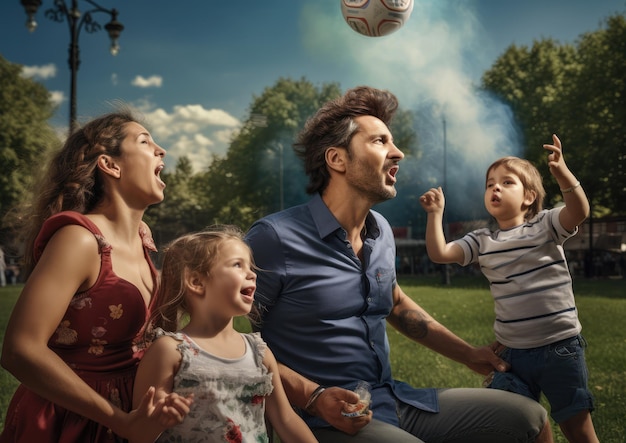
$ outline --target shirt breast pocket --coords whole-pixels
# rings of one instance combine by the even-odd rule
[[[368,302],[371,310],[387,314],[391,311],[392,305],[392,292],[396,282],[396,278],[395,269],[391,268],[377,268],[373,276],[375,280],[375,284],[371,285],[371,289],[368,295]]]

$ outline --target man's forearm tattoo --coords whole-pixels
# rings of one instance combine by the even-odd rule
[[[399,320],[401,329],[407,336],[418,340],[426,337],[428,333],[428,323],[432,322],[429,320],[418,311],[412,310],[405,310],[400,313]]]

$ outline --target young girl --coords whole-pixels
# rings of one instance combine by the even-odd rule
[[[571,280],[562,246],[565,241],[577,232],[577,227],[589,214],[589,203],[579,182],[565,164],[559,138],[553,134],[553,144],[547,144],[549,169],[561,188],[565,205],[549,210],[541,210],[545,194],[540,173],[530,162],[514,157],[505,157],[494,162],[487,170],[484,202],[488,212],[496,219],[499,230],[480,229],[447,244],[441,227],[445,202],[441,188],[430,189],[419,199],[427,213],[426,247],[429,257],[436,263],[480,264],[481,270],[488,279],[494,299],[496,317],[494,329],[498,342],[506,347],[499,355],[512,366],[510,372],[494,372],[490,386],[519,393],[538,400],[542,391],[550,403],[552,416],[570,442],[598,442],[590,414],[593,409],[593,398],[587,386],[587,370],[584,358],[585,341],[580,334],[581,327],[577,314]]]
[[[258,333],[242,334],[234,330],[233,317],[250,314],[256,287],[256,279],[249,247],[244,243],[241,231],[231,226],[217,226],[212,229],[183,236],[173,242],[166,248],[163,263],[159,304],[153,315],[156,336],[160,337],[152,343],[140,365],[135,383],[134,404],[141,404],[141,392],[155,385],[157,399],[174,391],[183,396],[194,394],[194,402],[189,413],[181,424],[165,431],[159,438],[158,442],[268,442],[264,412],[283,442],[304,443],[317,441],[307,426],[294,411],[288,402],[281,383],[276,360]],[[134,442],[152,442],[159,434],[158,430],[147,430],[147,434]],[[184,315],[189,322],[179,330]]]
[[[139,434],[148,426],[163,429],[163,425],[177,423],[188,409],[189,400],[172,396],[154,403],[154,388],[138,393],[137,410],[131,411],[133,380],[142,351],[138,348],[156,288],[156,273],[148,254],[154,247],[149,228],[142,220],[145,208],[162,200],[165,185],[159,177],[165,152],[129,111],[120,111],[95,119],[73,133],[53,158],[34,197],[33,203],[19,220],[26,247],[26,269],[30,275],[14,308],[7,327],[2,352],[2,365],[21,382],[10,404],[0,442],[48,443],[57,442],[120,442]]]

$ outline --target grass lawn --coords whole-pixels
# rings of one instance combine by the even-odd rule
[[[626,313],[626,280],[575,280],[574,287],[583,333],[589,345],[586,351],[586,358],[590,374],[590,387],[595,397],[596,409],[592,416],[599,440],[604,443],[624,443],[626,432],[626,340],[623,324]],[[432,279],[401,279],[400,283],[405,292],[448,328],[469,342],[477,345],[490,343],[493,339],[493,302],[484,278],[453,277],[451,286],[442,286],[440,277]],[[395,377],[417,386],[431,387],[481,387],[483,378],[468,369],[429,350],[415,345],[390,328],[389,330],[392,362]],[[567,442],[553,421],[554,442],[563,443]],[[550,409],[544,400],[543,405]]]
[[[600,440],[604,443],[623,443],[626,432],[626,382],[626,335],[623,329],[623,320],[626,316],[626,285],[624,280],[581,280],[575,280],[575,292],[584,334],[588,342],[587,358],[590,374],[590,385],[596,400],[596,410],[592,416]],[[452,277],[450,286],[440,285],[440,277],[416,278],[401,278],[400,283],[405,291],[437,319],[458,335],[474,345],[486,344],[492,341],[493,303],[485,281],[482,277]],[[389,334],[392,364],[395,377],[417,386],[432,387],[480,387],[483,378],[468,369],[429,350],[414,344],[390,328]],[[0,343],[3,336],[9,314],[21,288],[21,286],[0,288]],[[3,419],[9,401],[17,383],[13,377],[4,370],[0,370],[0,413]],[[567,442],[554,424],[555,441],[559,443]],[[236,324],[239,330],[248,330],[248,325],[242,318]]]

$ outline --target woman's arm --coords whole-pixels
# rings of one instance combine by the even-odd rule
[[[79,290],[88,288],[96,281],[100,266],[97,242],[93,235],[82,227],[73,225],[62,228],[50,239],[14,307],[5,334],[2,355],[2,366],[10,372],[24,385],[39,395],[67,409],[81,414],[106,426],[114,427],[121,418],[118,410],[92,389],[54,352],[47,345],[61,321],[74,294]]]
[[[149,422],[150,409],[154,406],[151,394],[147,392],[141,409],[128,414],[113,405],[89,386],[55,353],[47,345],[62,320],[75,293],[89,288],[96,282],[101,264],[97,241],[89,231],[77,225],[70,225],[60,229],[51,237],[23,289],[14,307],[6,329],[2,352],[1,364],[23,384],[35,393],[64,408],[82,415],[107,427],[120,436],[128,438],[132,432],[141,432]]]

